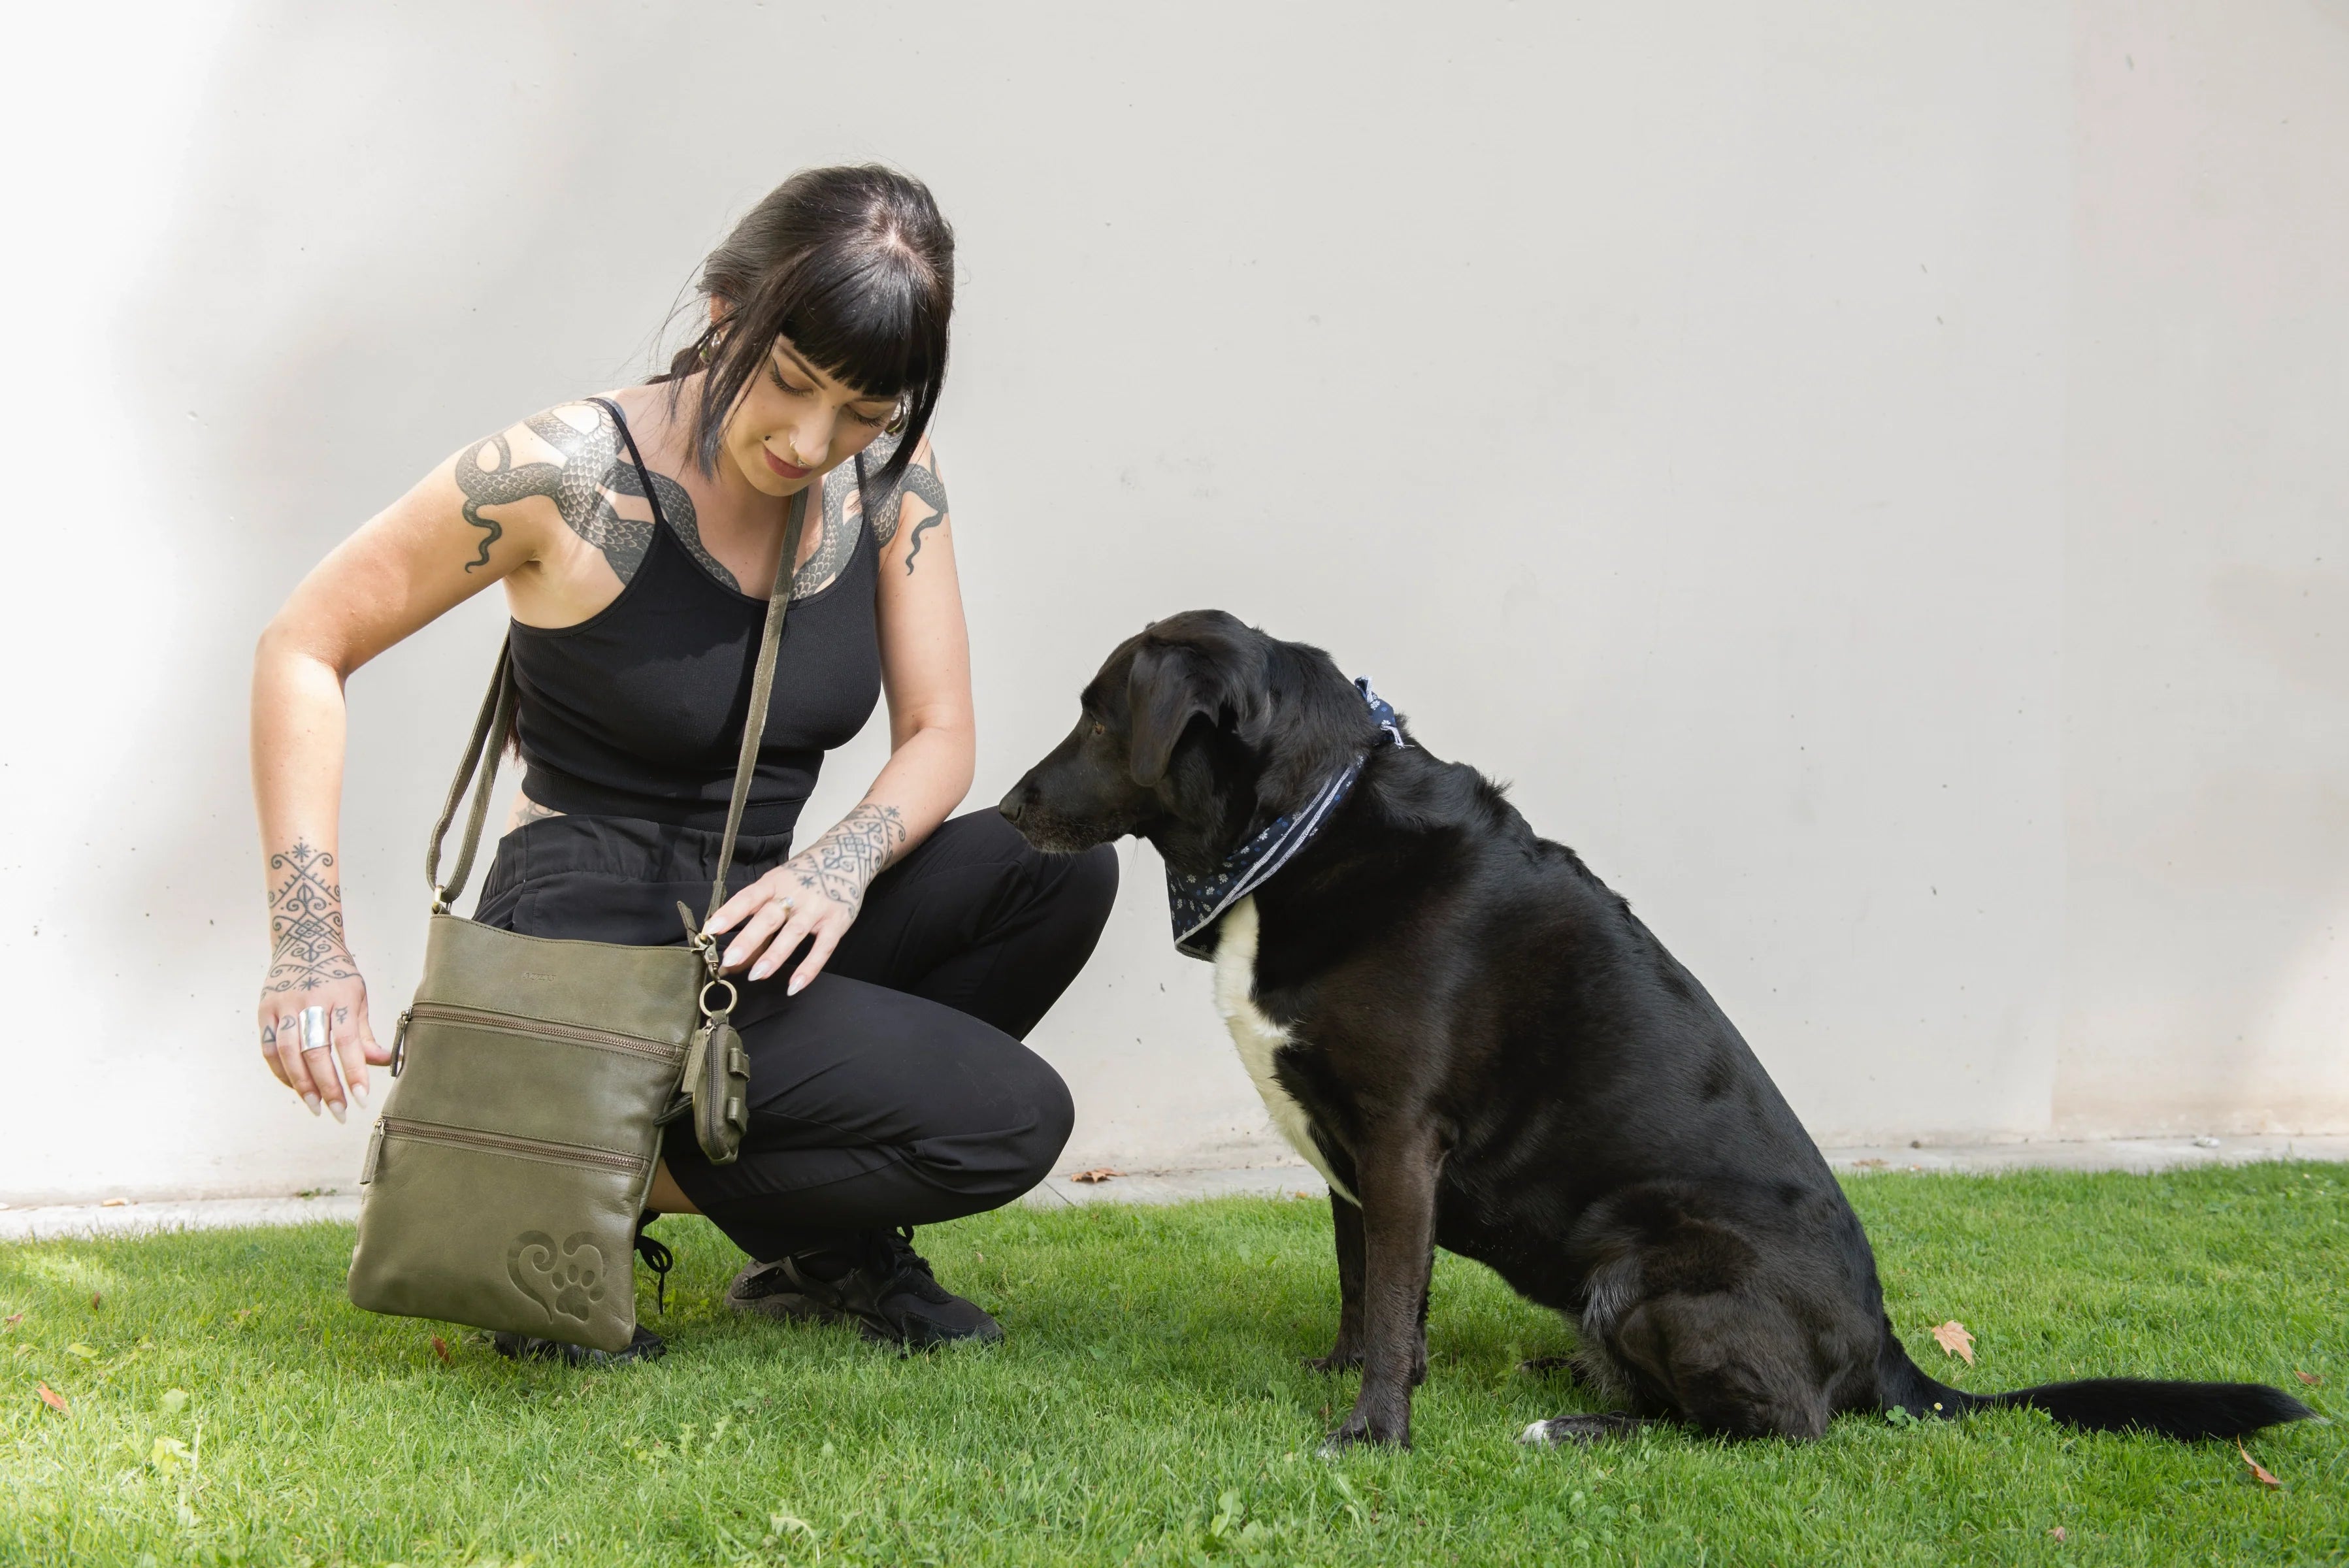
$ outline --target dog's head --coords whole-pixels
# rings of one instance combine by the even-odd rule
[[[1301,802],[1320,779],[1370,743],[1378,730],[1352,687],[1321,650],[1274,639],[1221,611],[1194,611],[1157,622],[1115,648],[1081,696],[1081,717],[1070,735],[1008,792],[999,809],[1038,849],[1071,853],[1131,833],[1150,838],[1176,866],[1211,865],[1272,815]]]

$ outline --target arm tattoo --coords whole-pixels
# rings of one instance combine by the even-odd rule
[[[481,515],[481,509],[543,496],[553,500],[561,518],[577,535],[603,553],[624,585],[631,580],[650,545],[654,522],[623,516],[612,506],[612,495],[647,499],[635,465],[623,456],[619,430],[608,413],[591,403],[594,424],[583,432],[552,410],[526,418],[523,426],[563,456],[562,463],[517,463],[505,434],[494,435],[459,454],[454,479],[466,498],[462,511],[467,523],[485,531],[477,557],[465,565],[468,573],[488,562],[491,547],[504,531],[497,520]],[[737,581],[706,549],[698,537],[697,515],[687,490],[666,475],[651,474],[661,514],[691,555],[719,582],[739,591]]]
[[[794,873],[802,887],[854,910],[859,907],[866,888],[905,843],[908,836],[897,807],[865,803],[859,806],[793,861]]]
[[[329,880],[336,858],[298,840],[288,851],[271,855],[269,866],[273,880],[269,903],[274,956],[264,989],[273,993],[307,990],[332,981],[355,977],[357,973],[346,946],[339,883]]]
[[[945,520],[949,504],[942,484],[932,469],[917,460],[908,465],[896,489],[888,496],[877,498],[869,517],[877,542],[885,551],[892,542],[899,526],[903,500],[908,490],[931,508],[931,514],[914,524],[905,567],[908,574],[913,572],[924,532]],[[895,438],[884,438],[866,449],[875,465],[885,464],[895,450]]]

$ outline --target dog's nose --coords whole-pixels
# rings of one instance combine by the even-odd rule
[[[1019,820],[1023,811],[1027,791],[1024,784],[1013,788],[999,803],[998,808],[1001,815],[1009,821],[1016,823]]]

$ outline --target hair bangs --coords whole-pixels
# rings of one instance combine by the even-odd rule
[[[852,388],[876,398],[897,397],[926,381],[933,350],[921,281],[914,272],[885,254],[838,259],[846,264],[825,266],[835,258],[812,258],[811,275],[794,280],[793,298],[779,302],[780,332],[809,363]]]

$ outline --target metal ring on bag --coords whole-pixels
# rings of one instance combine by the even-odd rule
[[[698,1001],[699,1009],[706,1018],[730,1014],[739,999],[739,992],[731,982],[721,977],[714,977],[705,983],[700,992]],[[724,1008],[713,1009],[707,1001],[708,993],[712,986],[723,986],[729,994]]]

